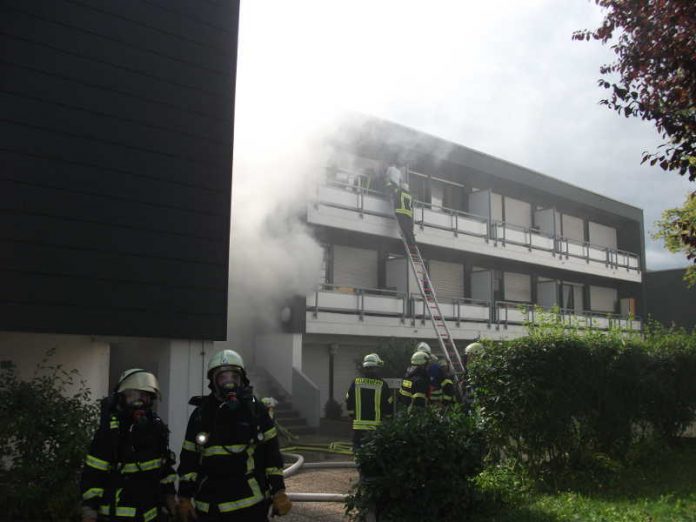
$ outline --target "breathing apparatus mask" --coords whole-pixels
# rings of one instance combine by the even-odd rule
[[[132,389],[126,389],[121,392],[121,409],[125,416],[131,420],[135,424],[142,423],[148,421],[150,416],[150,412],[154,401],[153,395],[147,391]]]
[[[240,400],[244,398],[245,392],[244,379],[243,372],[240,368],[232,366],[223,366],[216,370],[212,376],[213,386],[216,397],[227,407],[233,411],[237,410],[240,405]]]

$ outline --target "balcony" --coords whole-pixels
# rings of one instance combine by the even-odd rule
[[[491,222],[484,217],[446,208],[431,208],[429,204],[416,201],[414,205],[415,234],[418,242],[422,244],[516,260],[549,267],[613,278],[631,282],[641,282],[640,257],[636,254],[544,234],[533,228],[526,228],[503,222]],[[308,223],[398,239],[399,235],[390,204],[381,193],[355,185],[334,182],[318,185],[313,201],[308,208]]]
[[[568,326],[574,326],[582,329],[591,328],[602,330],[616,329],[626,332],[640,332],[642,328],[642,320],[638,317],[630,317],[609,313],[590,311],[578,311],[570,309],[560,309],[558,317],[561,322]],[[496,301],[495,306],[495,322],[498,327],[506,328],[511,325],[538,324],[542,319],[539,315],[539,307],[531,303]],[[548,317],[551,312],[547,310],[542,310]]]
[[[434,335],[427,308],[420,295],[399,293],[390,290],[355,288],[324,284],[306,298],[306,333],[389,337],[430,338]],[[490,302],[461,298],[459,299],[439,299],[441,310],[455,339],[469,339],[480,337],[507,339],[526,335],[526,324],[540,321],[537,309],[533,304],[497,301],[492,308]],[[628,332],[641,330],[643,324],[639,318],[623,317],[614,314],[585,311],[561,310],[559,317],[564,324],[603,330],[617,328]]]

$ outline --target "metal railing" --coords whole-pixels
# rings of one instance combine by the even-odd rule
[[[424,324],[429,318],[427,305],[419,294],[408,294],[389,289],[356,288],[331,284],[323,284],[318,286],[313,296],[313,303],[308,303],[307,308],[317,318],[320,311],[357,315],[361,321],[367,316],[383,316],[399,317],[403,323],[410,321],[411,325],[419,321]],[[489,301],[463,297],[461,298],[439,298],[445,320],[453,322],[458,326],[463,322],[492,323],[506,327],[512,325],[535,324],[540,320],[539,313],[548,314],[555,313],[553,309],[527,302],[503,301],[495,301],[493,309]],[[641,331],[642,325],[641,317],[623,316],[613,313],[561,308],[557,312],[559,318],[564,324],[576,326],[580,328],[594,328],[601,329],[618,328],[630,331]],[[495,312],[491,320],[490,309]]]
[[[539,311],[544,314],[555,314],[565,324],[582,328],[590,328],[605,329],[616,328],[628,331],[640,331],[642,327],[642,321],[640,317],[634,316],[623,316],[615,313],[561,308],[556,311],[550,308],[545,308],[533,303],[526,302],[496,301],[495,306],[495,322],[500,325],[537,323]]]
[[[620,249],[613,249],[585,241],[580,241],[544,233],[535,228],[522,226],[502,221],[490,221],[485,217],[446,207],[434,207],[428,203],[414,200],[414,224],[423,228],[428,227],[452,232],[456,236],[462,234],[481,238],[495,243],[520,245],[532,250],[551,252],[555,255],[584,259],[588,263],[603,263],[607,268],[641,272],[640,255]],[[340,188],[355,195],[355,204],[345,205],[334,202],[322,202],[330,206],[356,211],[362,216],[367,214],[392,218],[391,206],[382,211],[364,208],[366,196],[384,200],[386,194],[364,187],[360,184],[351,184],[329,179],[324,185],[317,185],[317,195],[315,199],[315,206],[321,202],[318,192],[321,186]],[[432,212],[448,218],[441,222],[435,223],[426,219],[426,212]],[[485,233],[478,233],[464,228],[465,223],[477,225],[485,224]],[[521,240],[511,235],[508,231],[521,233]],[[544,241],[551,241],[548,247],[543,246]],[[538,244],[533,240],[539,238]]]

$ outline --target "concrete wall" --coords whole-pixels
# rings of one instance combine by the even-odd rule
[[[301,360],[300,356],[302,349],[302,334],[286,334],[278,333],[276,334],[267,334],[257,336],[255,342],[255,364],[262,367],[269,372],[286,392],[292,395],[292,372],[293,364]],[[300,366],[299,370],[303,370]]]
[[[31,379],[38,363],[43,359],[49,349],[55,348],[55,353],[47,362],[48,366],[62,365],[64,369],[68,370],[76,369],[79,373],[78,383],[67,391],[71,392],[77,390],[79,383],[79,379],[83,379],[90,390],[93,398],[97,399],[107,394],[109,389],[109,363],[110,345],[106,342],[97,340],[90,336],[12,332],[0,332],[0,361],[11,360],[17,365],[18,374],[21,379]]]

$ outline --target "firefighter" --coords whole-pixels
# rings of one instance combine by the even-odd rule
[[[401,383],[401,387],[399,391],[399,401],[411,411],[413,407],[425,407],[429,401],[429,378],[427,372],[427,366],[431,362],[431,358],[429,354],[423,351],[417,351],[412,356],[410,361],[411,365],[407,370],[405,375]]]
[[[353,431],[353,445],[355,451],[362,446],[365,435],[371,431],[375,430],[385,417],[393,413],[393,400],[388,385],[380,376],[380,369],[384,364],[378,354],[372,353],[365,356],[362,363],[362,375],[354,379],[346,395],[347,410],[353,419],[352,425]]]
[[[442,404],[443,398],[443,392],[442,385],[445,378],[445,372],[437,357],[433,354],[430,346],[424,342],[419,342],[416,346],[414,353],[420,351],[427,353],[430,358],[430,360],[427,366],[427,373],[429,381],[429,394],[430,402],[434,405],[438,405]]]
[[[442,370],[443,377],[439,384],[440,388],[440,397],[441,405],[446,408],[454,403],[456,399],[456,390],[454,382],[452,378],[452,374],[449,362],[445,359],[439,359],[438,364]]]
[[[468,375],[468,370],[469,366],[476,358],[479,355],[483,352],[484,346],[479,342],[475,341],[466,346],[464,351],[465,353],[467,373]],[[467,380],[464,382],[463,393],[465,407],[470,410],[473,408],[475,397],[475,391],[473,387],[470,383],[467,374]]]
[[[396,218],[403,235],[408,245],[415,245],[415,238],[413,230],[413,218],[412,197],[410,193],[408,184],[401,180],[401,173],[399,169],[392,165],[387,170],[387,188],[391,198]]]
[[[82,509],[82,522],[93,522],[97,520],[143,522],[165,520],[161,510],[165,509],[173,516],[175,509],[175,474],[173,469],[174,457],[168,446],[169,429],[154,411],[155,402],[160,396],[158,381],[153,374],[135,367],[122,373],[112,395],[102,401],[101,421],[92,441],[81,477]]]
[[[254,395],[245,371],[245,366],[240,354],[231,350],[223,350],[213,355],[209,363],[207,374],[211,393],[205,396],[192,398],[190,403],[196,407],[189,419],[180,459],[179,473],[179,497],[178,514],[181,521],[243,521],[256,522],[266,521],[269,505],[273,507],[273,514],[284,515],[291,509],[291,503],[286,494],[283,476],[283,463],[279,448],[276,428],[265,407]]]

